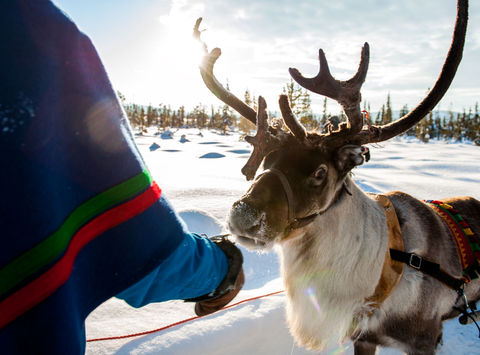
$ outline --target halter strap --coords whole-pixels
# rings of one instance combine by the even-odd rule
[[[257,179],[264,175],[268,173],[272,173],[279,178],[283,188],[285,195],[287,199],[288,209],[288,219],[289,223],[295,219],[295,205],[293,191],[288,180],[284,174],[284,173],[279,170],[275,168],[265,169],[259,176],[258,174]]]
[[[334,204],[339,200],[341,195],[344,190],[351,195],[344,183],[344,185],[332,202],[328,207],[323,210],[319,212],[314,213],[304,217],[296,217],[295,203],[294,194],[290,184],[287,178],[284,173],[280,170],[275,168],[271,168],[265,170],[255,178],[258,180],[261,176],[266,174],[271,173],[278,177],[282,185],[285,195],[287,199],[288,209],[288,217],[286,230],[286,234],[293,230],[297,229],[312,223],[314,219],[318,216],[322,214],[326,211]]]

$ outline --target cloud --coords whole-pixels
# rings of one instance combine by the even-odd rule
[[[357,70],[362,44],[367,41],[371,49],[370,67],[362,95],[376,111],[383,104],[388,92],[392,92],[392,105],[397,109],[407,103],[411,108],[436,80],[449,46],[455,17],[456,5],[454,1],[418,0],[391,1],[375,0],[310,0],[241,0],[165,0],[159,1],[139,0],[134,4],[125,0],[115,1],[115,9],[91,0],[84,0],[81,7],[71,0],[55,0],[59,4],[68,3],[71,9],[70,16],[84,28],[97,46],[114,84],[130,98],[147,103],[190,101],[190,107],[202,100],[208,105],[220,102],[203,87],[195,62],[186,60],[197,55],[186,44],[196,18],[203,16],[204,37],[210,48],[221,47],[223,53],[215,68],[218,78],[224,83],[228,80],[232,89],[240,97],[247,88],[258,96],[262,94],[270,101],[276,100],[284,84],[289,81],[288,67],[297,67],[305,76],[314,76],[318,70],[318,48],[324,49],[333,75],[342,80],[349,79]],[[459,109],[473,105],[472,99],[478,96],[477,83],[480,76],[480,1],[470,1],[470,16],[467,40],[462,63],[452,86],[455,96],[450,95],[453,105]],[[314,104],[323,102],[323,98],[312,95]],[[111,19],[112,10],[118,23]],[[102,33],[100,26],[105,23]]]
[[[318,70],[317,58],[318,48],[322,47],[325,51],[334,77],[344,80],[350,78],[358,67],[360,48],[366,40],[371,46],[370,68],[365,86],[366,92],[380,91],[371,97],[373,106],[380,107],[389,91],[394,92],[393,103],[399,107],[406,103],[413,106],[434,83],[440,71],[450,43],[456,11],[454,2],[440,4],[434,0],[421,2],[413,0],[391,3],[378,0],[333,2],[329,1],[246,1],[239,2],[209,1],[206,7],[206,12],[211,12],[206,20],[214,29],[227,32],[230,41],[216,42],[224,51],[223,60],[240,63],[242,82],[249,75],[252,84],[261,80],[268,90],[274,90],[273,85],[277,85],[283,76],[285,83],[289,78],[286,71],[289,66],[297,67],[307,76],[314,76]],[[471,25],[469,34],[473,33],[473,49],[465,48],[466,55],[474,50],[478,41],[478,29]],[[456,85],[469,86],[472,77],[467,77],[460,72]],[[473,15],[479,6],[475,4],[469,12]],[[420,93],[416,101],[412,92]],[[467,65],[473,65],[465,54]],[[403,102],[402,91],[409,102]],[[475,21],[470,14],[470,23]],[[252,91],[257,90],[249,86]]]

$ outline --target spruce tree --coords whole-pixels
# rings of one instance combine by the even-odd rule
[[[291,109],[294,114],[300,119],[303,115],[307,115],[311,113],[311,101],[309,93],[294,82],[293,79],[290,79],[290,82],[286,84],[283,88],[283,93],[287,95],[289,99]]]
[[[146,123],[147,127],[150,127],[152,125],[154,117],[153,114],[153,108],[150,103],[147,108],[146,119]]]
[[[320,129],[322,130],[325,125],[326,125],[328,120],[327,107],[327,97],[325,97],[323,103],[323,109],[321,118],[320,123]]]
[[[387,124],[392,122],[393,118],[392,115],[392,111],[391,102],[390,93],[388,93],[387,98],[387,100],[384,113],[383,124]]]
[[[478,102],[476,102],[474,108],[474,115],[472,121],[472,129],[474,133],[474,139],[476,144],[479,145],[480,145],[480,117],[479,106]]]
[[[244,101],[248,106],[252,107],[252,99],[251,94],[249,90],[250,89],[246,89],[244,95]]]

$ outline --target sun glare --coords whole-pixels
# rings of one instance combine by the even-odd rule
[[[169,104],[173,107],[178,107],[182,105],[192,106],[193,102],[187,102],[194,99],[187,93],[195,86],[200,85],[201,81],[198,69],[203,53],[200,43],[193,38],[193,29],[197,16],[202,11],[187,11],[173,5],[169,13],[159,17],[156,33],[149,35],[149,45],[148,57],[145,61],[145,70],[150,77],[143,81],[144,85],[141,89],[144,97],[158,97],[154,103],[160,103]]]
[[[140,48],[146,48],[130,72],[128,79],[124,81],[126,96],[139,104],[166,105],[170,105],[172,109],[177,109],[181,106],[191,110],[200,103],[209,109],[211,105],[217,106],[222,103],[207,90],[200,76],[199,67],[204,54],[202,44],[193,37],[193,29],[197,19],[206,13],[203,4],[193,4],[180,0],[174,0],[168,12],[161,15],[157,15],[155,24],[144,32],[144,36],[138,39]],[[232,56],[238,48],[231,48],[233,42],[238,47],[239,43],[235,36],[224,29],[214,28],[211,22],[206,17],[200,26],[200,30],[206,29],[202,34],[202,39],[208,46],[209,51],[218,45],[226,53],[215,67],[215,74],[225,86],[230,76],[235,78],[235,85],[243,90],[249,86],[242,82],[243,76],[236,77],[235,66],[231,65],[227,58]]]
[[[192,37],[193,28],[196,18],[179,12],[171,13],[167,16],[162,16],[159,20],[161,24],[165,29],[162,44],[161,43],[162,50],[167,52],[177,66],[181,67],[193,64],[198,65],[203,54],[200,43]]]

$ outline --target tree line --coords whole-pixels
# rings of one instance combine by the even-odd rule
[[[127,102],[124,96],[119,92],[117,92],[126,113],[132,125],[142,133],[148,127],[155,126],[160,131],[170,128],[191,127],[202,129],[214,129],[225,133],[230,130],[237,129],[246,135],[256,128],[252,123],[236,114],[228,105],[215,106],[197,105],[191,110],[187,111],[184,106],[173,108],[167,104],[151,105],[145,106]],[[470,140],[480,146],[480,115],[478,101],[473,107],[460,113],[449,110],[445,112],[435,111],[430,112],[424,119],[405,133],[405,135],[415,137],[427,143],[431,139],[446,139],[458,141]],[[283,93],[288,96],[294,113],[308,130],[316,130],[325,132],[329,126],[336,128],[339,123],[346,120],[344,114],[333,115],[327,111],[327,97],[323,102],[323,108],[321,114],[314,114],[311,107],[311,99],[309,93],[291,80],[283,88]],[[387,124],[406,114],[410,110],[405,104],[395,116],[389,93],[385,102],[377,113],[371,115],[370,104],[365,101],[362,108],[365,113],[370,113],[369,117],[365,116],[366,123],[379,125]],[[247,89],[244,94],[244,102],[256,110],[257,98]]]

